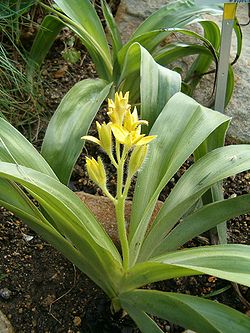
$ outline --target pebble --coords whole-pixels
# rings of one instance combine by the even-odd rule
[[[12,292],[7,288],[3,288],[1,289],[0,290],[0,297],[1,297],[6,300],[10,299],[12,294]]]
[[[81,324],[81,318],[78,316],[74,317],[74,320],[73,321],[75,326],[80,326]]]

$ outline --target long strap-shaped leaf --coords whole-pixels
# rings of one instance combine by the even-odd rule
[[[250,212],[250,194],[246,194],[238,197],[212,203],[198,210],[194,213],[188,216],[181,221],[165,238],[161,245],[156,249],[155,254],[158,254],[166,252],[175,250],[179,247],[183,245],[189,240],[202,233],[229,219],[233,218],[242,214],[246,214]]]
[[[18,185],[13,182],[9,181],[5,179],[0,179],[0,199],[3,204],[4,202],[3,206],[10,205],[13,209],[13,207],[18,210],[21,210],[30,216],[34,216],[36,218],[40,218],[42,215],[38,209],[26,195],[18,186]]]
[[[41,152],[43,156],[48,162],[57,175],[61,182],[67,185],[73,168],[84,144],[83,140],[81,140],[81,136],[86,135],[93,120],[102,103],[109,92],[111,85],[102,80],[89,79],[81,81],[72,87],[62,100],[58,108],[52,118],[47,129],[44,139]]]
[[[108,45],[103,28],[99,19],[90,1],[86,0],[76,0],[72,1],[66,0],[60,0],[55,1],[64,12],[64,14],[58,11],[52,9],[45,5],[42,5],[47,9],[57,14],[67,26],[75,32],[79,37],[87,49],[91,56],[96,66],[96,69],[100,77],[101,78],[106,80],[111,81],[112,71],[112,61]]]
[[[30,52],[28,61],[27,66],[27,74],[30,80],[31,79],[35,69],[39,69],[48,52],[60,31],[63,29],[64,23],[53,16],[49,15],[43,19],[41,24],[37,33]]]
[[[6,162],[10,162],[22,165],[44,173],[56,179],[57,178],[50,166],[25,137],[18,132],[13,126],[3,119],[0,119],[0,161]],[[4,179],[0,179],[0,200],[4,201],[5,203],[17,209],[21,209],[30,215],[32,215],[36,218],[40,218],[40,214],[41,214],[32,202],[22,190],[13,182]]]
[[[146,333],[163,333],[163,332],[158,325],[154,322],[152,318],[144,312],[140,310],[136,307],[134,305],[126,304],[126,310],[129,315],[134,321],[140,330],[141,332]]]
[[[141,68],[140,66],[141,82],[140,86],[141,94],[141,115],[142,119],[146,119],[149,123],[148,128],[144,129],[144,132],[148,133],[150,129],[153,125],[158,116],[170,98],[176,93],[180,91],[181,87],[181,78],[179,74],[157,64],[149,53],[141,46]]]
[[[125,87],[127,80],[129,85],[131,84],[131,76],[137,73],[139,78],[139,70],[141,74],[141,81],[142,83],[141,90],[143,102],[142,108],[142,117],[150,122],[150,126],[152,126],[162,108],[173,94],[180,91],[180,78],[179,74],[161,66],[162,65],[157,64],[147,50],[138,43],[134,43],[129,48],[126,55],[122,70],[121,75],[117,77],[118,81],[117,84],[120,85],[125,79]]]
[[[118,26],[106,1],[105,0],[101,0],[102,11],[108,28],[112,39],[113,53],[113,62],[117,57],[117,55],[119,51],[122,47],[122,44],[121,35],[118,29]]]
[[[55,174],[49,165],[28,140],[9,123],[2,118],[0,118],[0,161],[14,163],[22,165],[28,167],[46,174],[56,179],[57,179]]]
[[[134,288],[142,287],[143,285],[162,280],[185,276],[205,274],[213,275],[218,277],[224,279],[245,285],[250,286],[250,247],[245,245],[231,244],[229,245],[208,246],[176,251],[153,258],[148,261],[137,264],[128,271],[126,279],[123,284],[123,291],[130,290]]]
[[[184,26],[194,21],[194,19],[200,16],[205,13],[216,14],[222,13],[217,5],[197,5],[194,0],[180,0],[178,1],[173,1],[169,3],[155,12],[144,21],[136,30],[133,34],[132,38],[140,35],[146,32],[162,28],[179,28]]]
[[[192,1],[188,1],[184,0],[179,2],[174,1],[161,8],[146,19],[138,28],[134,33],[130,39],[123,47],[120,51],[118,55],[119,63],[121,64],[124,62],[125,56],[129,48],[133,43],[137,42],[144,46],[148,51],[152,52],[160,42],[171,33],[168,31],[163,31],[163,29],[174,28],[181,28],[192,22],[204,13],[219,13],[218,6],[198,6]]]
[[[122,306],[133,318],[143,333],[150,333],[150,331],[145,329],[141,324],[141,320],[134,315],[133,308],[159,317],[165,319],[189,329],[191,329],[198,333],[233,333],[237,332],[244,333],[248,333],[250,329],[250,318],[243,314],[222,304],[192,296],[174,293],[167,293],[150,290],[136,290],[120,295],[120,298]]]
[[[111,297],[113,296],[113,292],[109,293],[110,288],[109,281],[102,278],[101,271],[95,261],[89,260],[88,253],[84,252],[81,252],[68,240],[58,231],[41,215],[35,216],[34,214],[30,215],[25,208],[25,206],[17,207],[0,200],[0,205],[13,212],[26,223],[29,227],[40,235],[43,239],[47,241],[59,251],[82,271],[86,274],[98,285]]]
[[[135,260],[139,250],[146,231],[149,219],[158,196],[166,184],[178,170],[185,161],[200,144],[220,125],[228,122],[229,118],[219,113],[214,112],[202,106],[189,97],[181,93],[176,93],[169,101],[158,117],[150,133],[158,136],[150,145],[150,150],[143,169],[138,176],[133,202],[129,237],[130,241],[131,259]]]
[[[75,22],[83,27],[96,41],[101,47],[109,58],[110,56],[109,52],[109,48],[103,27],[91,1],[87,0],[55,0],[55,2],[67,16],[71,18]]]
[[[185,78],[185,82],[188,82],[191,78],[191,82],[192,88],[195,88],[199,81],[199,76],[207,71],[208,71],[209,67],[211,64],[213,59],[204,55],[199,55],[191,67],[188,71],[186,76]],[[213,47],[214,50],[216,55],[216,61],[218,60],[217,57],[217,53],[219,49],[220,45],[220,30],[218,26],[215,22],[209,21],[202,21],[198,23],[200,23],[204,30],[204,38],[210,42]],[[218,65],[216,62],[216,69]],[[195,74],[196,78],[193,77]]]
[[[191,44],[176,42],[177,43],[172,43],[161,49],[154,53],[154,58],[157,62],[158,63],[165,66],[178,59],[187,56],[197,54],[205,54],[208,56],[211,54],[208,48],[202,45],[196,44]]]
[[[0,162],[0,177],[16,181],[25,187],[32,195],[44,208],[47,212],[54,220],[58,230],[60,230],[64,236],[72,242],[76,248],[85,255],[89,255],[89,260],[93,260],[102,272],[110,282],[110,288],[115,288],[121,269],[120,265],[121,261],[119,253],[109,237],[104,230],[91,213],[76,195],[61,183],[46,175],[36,171],[9,163]]]
[[[181,178],[174,188],[165,202],[156,218],[155,222],[144,243],[141,255],[142,258],[148,257],[149,253],[153,253],[155,249],[183,215],[196,201],[200,196],[204,193],[214,184],[225,178],[235,174],[250,169],[250,145],[236,145],[234,146],[221,147],[209,153],[200,159],[192,166],[188,170]]]

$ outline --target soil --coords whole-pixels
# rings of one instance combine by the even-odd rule
[[[139,332],[132,320],[120,313],[113,315],[110,310],[110,302],[104,293],[90,280],[51,246],[45,242],[11,213],[1,207],[0,216],[1,269],[0,274],[0,308],[10,320],[16,333],[56,333],[62,332],[75,333],[79,332],[92,333],[134,333]],[[41,75],[42,92],[38,99],[39,110],[38,119],[33,125],[31,137],[34,143],[39,147],[48,121],[66,92],[78,81],[87,78],[96,76],[94,67],[85,50],[81,47],[81,60],[73,65],[68,64],[61,56],[64,47],[64,39],[69,37],[66,30],[57,40],[42,68]],[[147,286],[148,289],[157,289],[165,291],[174,291],[193,295],[206,296],[249,314],[250,309],[245,301],[250,302],[250,289],[240,286],[240,294],[236,292],[234,287],[228,282],[209,276],[196,276],[192,277],[164,281]],[[88,179],[85,168],[85,155],[95,156],[101,153],[91,144],[87,143],[86,147],[79,158],[74,170],[70,185],[73,190],[82,190],[90,194],[102,195],[101,191]],[[229,222],[228,227],[229,242],[245,244],[250,244],[250,215],[243,215]],[[250,172],[245,172],[224,181],[225,198],[250,192]],[[162,193],[160,199],[164,200],[179,178],[192,163],[192,159],[189,159],[171,181]],[[164,332],[178,333],[184,330],[166,321],[157,321]],[[204,234],[187,243],[187,247],[209,244],[209,235]],[[111,192],[115,190],[115,178],[111,167],[109,171]],[[105,107],[98,115],[98,119],[105,117]],[[219,295],[213,296],[209,294],[219,290]],[[26,125],[21,127],[24,132],[28,131]],[[90,132],[94,134],[96,129],[92,126]],[[132,198],[133,185],[129,194]]]

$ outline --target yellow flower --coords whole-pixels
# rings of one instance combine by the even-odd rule
[[[102,161],[100,157],[98,156],[97,162],[93,157],[91,159],[87,157],[86,158],[86,166],[88,174],[90,179],[102,188],[105,187],[106,187],[106,174],[104,166]]]
[[[99,139],[93,136],[84,136],[80,138],[83,139],[88,140],[97,144],[101,146],[108,155],[110,155],[112,151],[112,140],[111,123],[106,124],[105,122],[101,124],[98,123],[100,122],[96,122],[96,126],[98,131]]]
[[[139,120],[137,110],[135,106],[133,113],[131,114],[130,110],[129,110],[125,113],[124,120],[124,128],[128,130],[129,132],[134,131],[135,131],[138,126],[141,125],[148,125],[148,122],[145,120]]]
[[[141,128],[140,129],[141,126],[139,125],[136,130],[130,131],[123,127],[115,124],[111,124],[111,128],[114,135],[117,141],[125,145],[129,148],[130,148],[134,145],[138,146],[147,144],[157,137],[155,136],[145,136],[145,134],[140,134]]]
[[[132,105],[128,104],[129,92],[126,92],[124,96],[123,96],[122,92],[118,93],[117,91],[115,94],[115,101],[108,99],[108,111],[107,113],[110,119],[113,124],[117,124],[121,126],[123,124],[123,120],[126,112],[128,109],[129,111],[131,106]]]

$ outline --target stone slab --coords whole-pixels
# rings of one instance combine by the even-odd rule
[[[104,228],[116,245],[120,244],[119,243],[116,220],[115,211],[113,203],[107,197],[88,194],[84,192],[75,192],[78,196],[86,205],[93,213],[96,216],[97,220],[101,222]],[[131,213],[132,203],[131,201],[126,201],[125,210],[125,218],[127,222],[127,228],[129,223]],[[163,203],[160,201],[158,201],[155,209],[152,215],[151,223],[155,218],[159,210]]]

